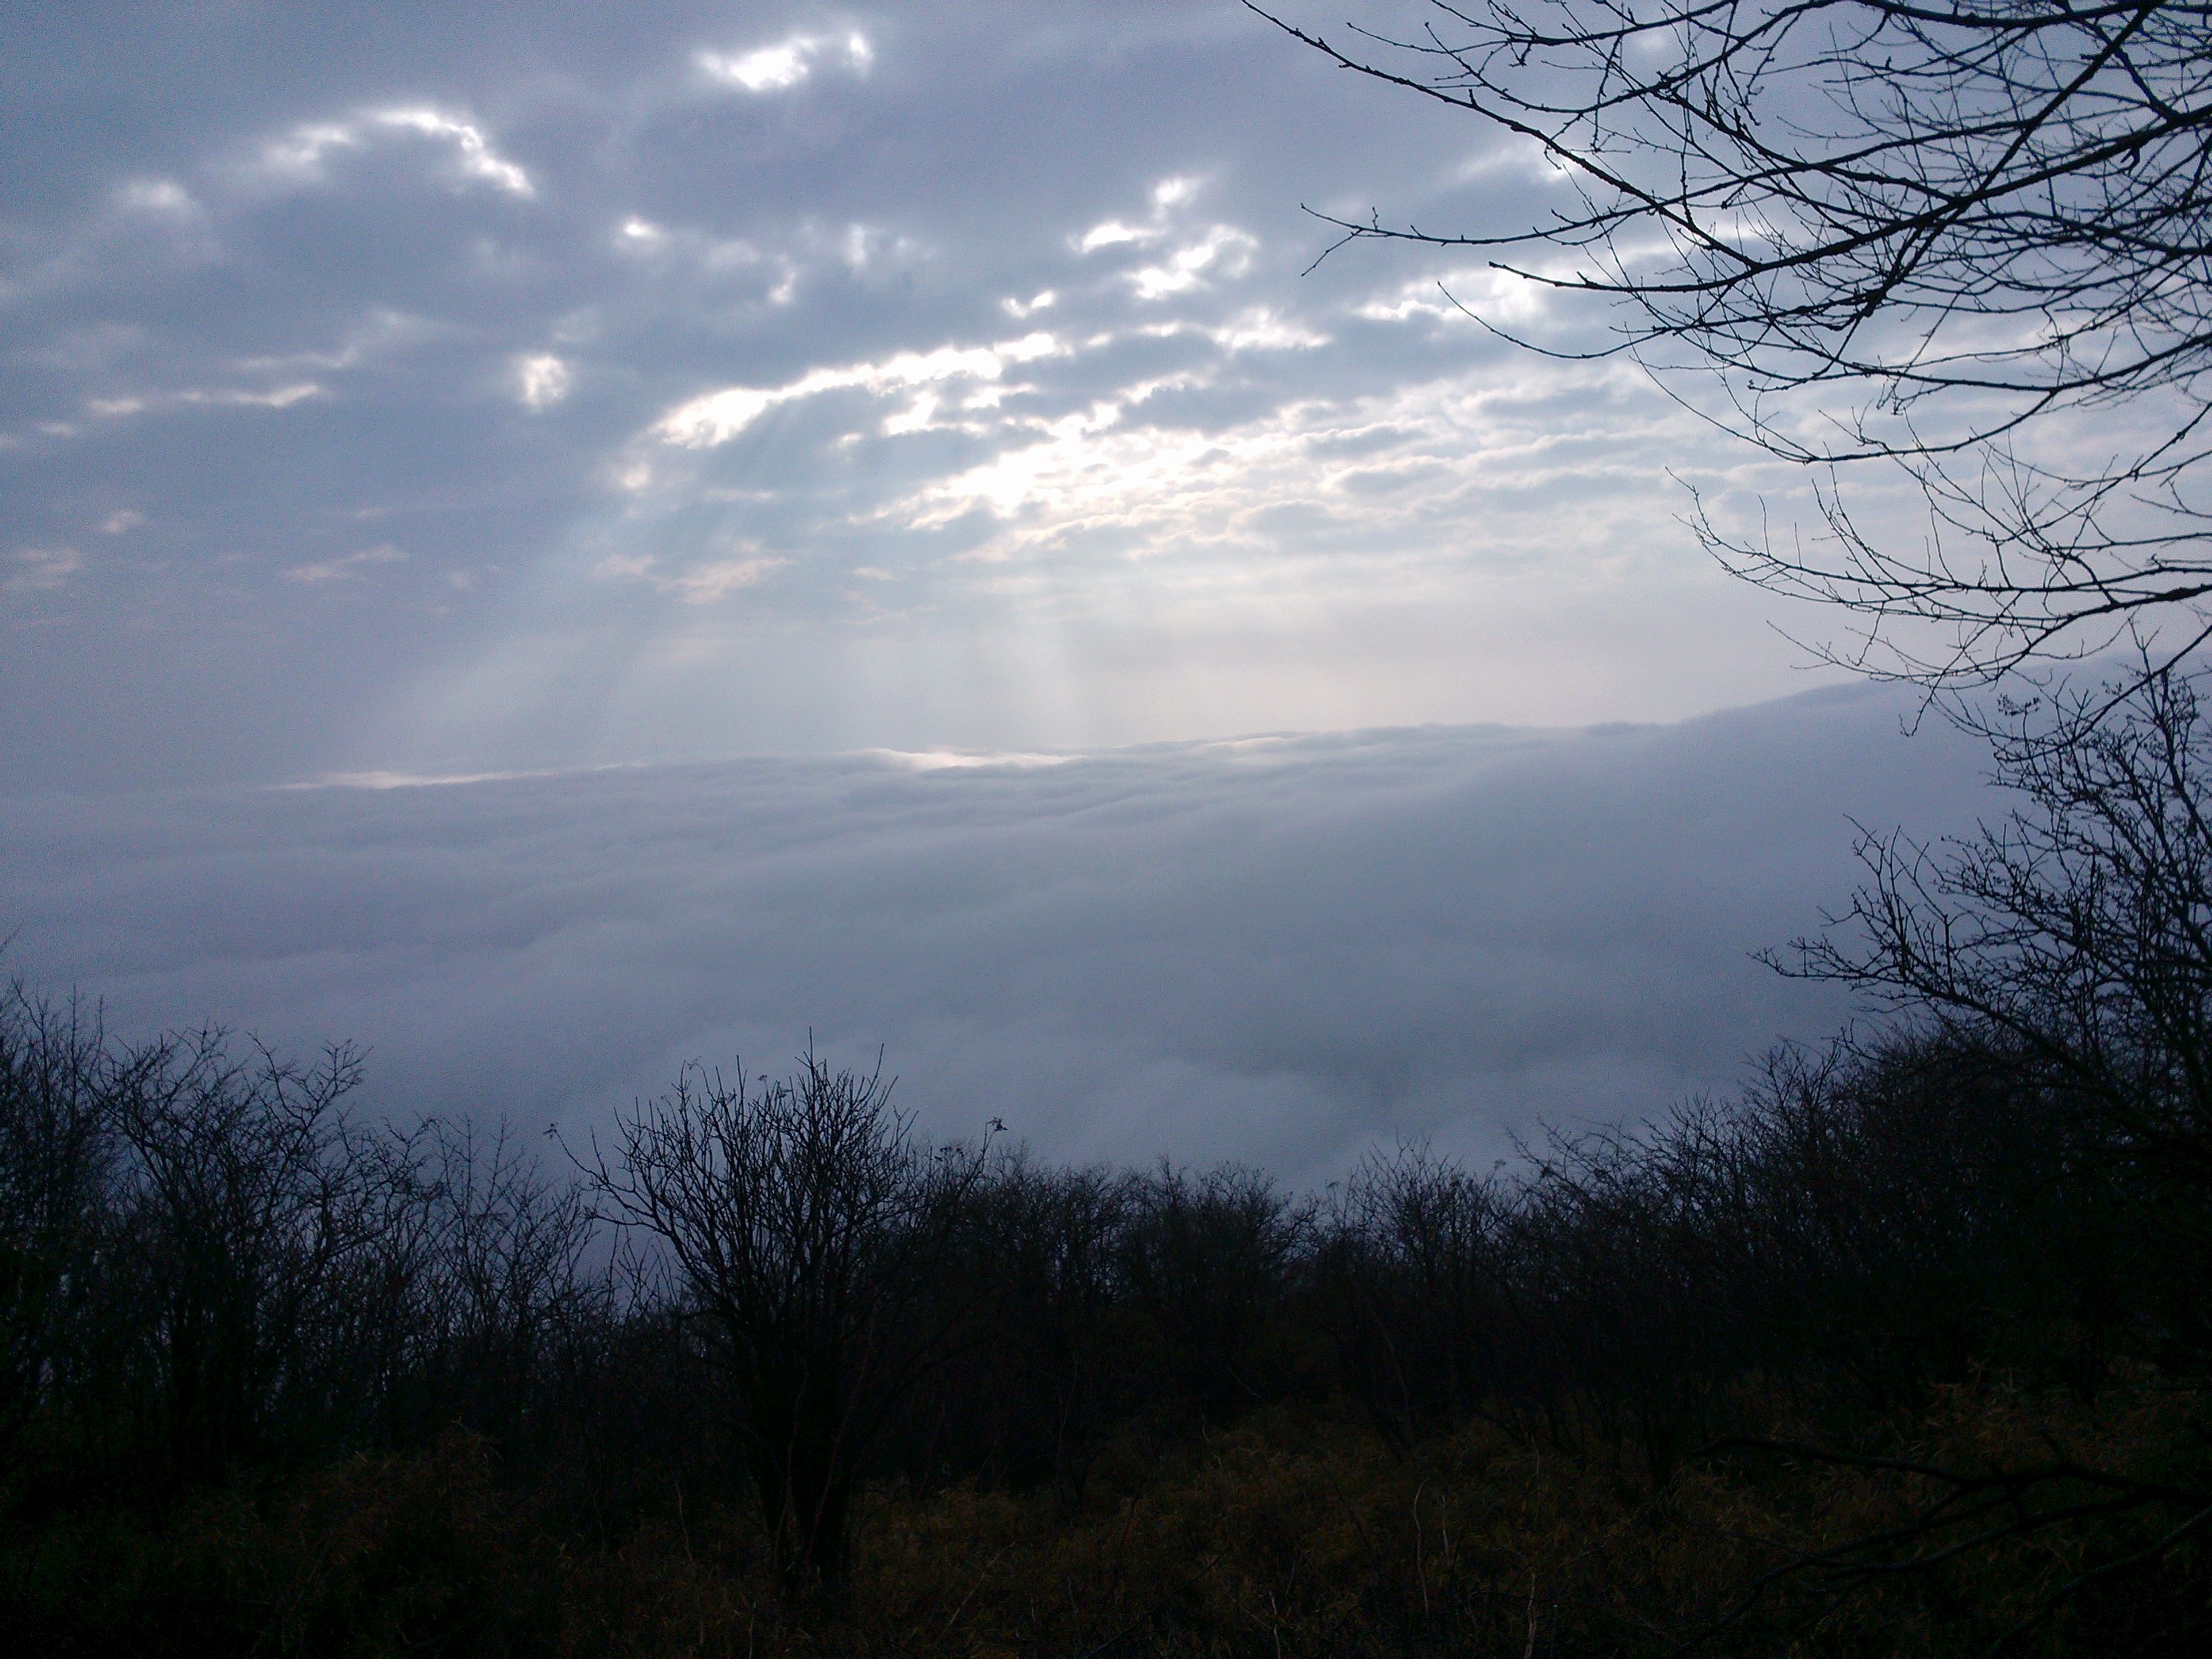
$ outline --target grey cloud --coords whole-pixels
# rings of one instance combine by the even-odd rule
[[[1981,809],[1972,751],[1944,732],[1901,737],[1898,697],[1860,690],[1823,693],[1681,725],[1565,732],[1437,728],[1149,748],[973,766],[884,755],[647,767],[409,787],[204,792],[0,804],[0,915],[16,932],[12,967],[104,993],[131,1030],[223,1018],[295,1049],[337,1036],[371,1044],[373,1108],[489,1113],[586,1127],[694,1056],[778,1066],[807,1034],[842,1060],[887,1047],[905,1098],[938,1133],[971,1133],[994,1114],[1045,1151],[1067,1157],[1256,1158],[1298,1179],[1321,1179],[1373,1139],[1415,1135],[1483,1158],[1535,1121],[1637,1116],[1739,1076],[1748,1055],[1780,1034],[1818,1037],[1845,1012],[1833,996],[1777,980],[1747,954],[1808,928],[1850,890],[1847,814],[1930,830],[1964,826]]]

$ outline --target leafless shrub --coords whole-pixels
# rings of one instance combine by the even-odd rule
[[[833,1070],[809,1052],[790,1079],[725,1082],[721,1075],[688,1066],[669,1094],[619,1120],[612,1162],[594,1149],[584,1169],[588,1188],[611,1217],[647,1232],[668,1249],[689,1310],[708,1323],[732,1388],[734,1422],[785,1576],[837,1585],[846,1568],[856,1486],[893,1407],[946,1353],[957,1329],[928,1293],[952,1257],[969,1198],[986,1175],[981,1152],[918,1143],[882,1075]]]
[[[116,1171],[113,1102],[150,1064],[144,1055],[118,1064],[107,1042],[98,1011],[74,1000],[58,1006],[34,995],[19,978],[0,991],[0,1468],[13,1468],[29,1424],[61,1389],[72,1386],[75,1352],[94,1292]]]

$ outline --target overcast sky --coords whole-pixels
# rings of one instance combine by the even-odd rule
[[[1972,812],[1972,763],[1955,742],[1902,739],[1895,700],[1832,692],[1682,726],[1820,683],[1770,623],[1821,634],[1715,571],[1676,520],[1692,484],[1729,509],[1789,492],[1620,364],[1552,362],[1502,343],[1477,317],[1564,347],[1603,327],[1466,259],[1362,246],[1311,268],[1330,236],[1301,206],[1453,228],[1527,223],[1562,187],[1530,155],[1437,109],[1334,71],[1229,0],[871,7],[207,4],[10,6],[0,16],[0,914],[15,968],[107,994],[132,1028],[223,1018],[296,1046],[346,1035],[372,1042],[379,1098],[553,1118],[605,1109],[690,1055],[890,1043],[913,1098],[955,1130],[988,1107],[1056,1151],[1267,1156],[1317,1170],[1366,1136],[1419,1132],[1479,1148],[1540,1115],[1633,1113],[1727,1079],[1773,1034],[1825,1030],[1843,1012],[1748,963],[1846,893],[1847,815],[1935,827]]]

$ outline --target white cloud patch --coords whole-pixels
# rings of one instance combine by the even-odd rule
[[[314,586],[357,580],[376,567],[407,561],[409,555],[404,550],[389,544],[382,544],[331,560],[289,567],[283,573],[288,580]]]
[[[661,559],[642,555],[609,556],[595,567],[596,574],[605,579],[643,581],[658,592],[694,605],[709,605],[757,585],[792,565],[788,557],[756,554],[735,558],[710,559],[671,569]]]
[[[1117,220],[1107,220],[1093,226],[1075,240],[1077,252],[1087,254],[1103,248],[1127,244],[1145,245],[1158,240],[1166,234],[1164,228],[1157,225],[1130,226]]]
[[[1143,421],[1146,403],[1164,391],[1203,390],[1205,376],[1134,386],[1053,421],[1009,421],[990,459],[921,486],[884,513],[920,529],[938,529],[982,510],[998,529],[962,557],[975,562],[1048,557],[1102,538],[1133,557],[1211,550],[1210,583],[1257,594],[1276,588],[1285,516],[1302,518],[1301,547],[1397,545],[1399,560],[1462,557],[1475,546],[1520,540],[1516,555],[1589,558],[1591,549],[1622,541],[1613,529],[1648,517],[1648,489],[1659,487],[1652,432],[1639,427],[1638,441],[1606,441],[1564,422],[1557,402],[1527,387],[1444,380],[1361,398],[1304,398],[1228,425],[1203,428]],[[1285,349],[1307,345],[1303,332],[1256,316],[1220,331],[1223,346]],[[1436,548],[1437,526],[1486,517],[1486,540]],[[1558,498],[1536,523],[1507,526],[1508,503],[1545,491]],[[1591,388],[1633,381],[1610,367],[1580,371]],[[1670,429],[1690,418],[1657,404],[1648,418]]]
[[[555,354],[538,352],[520,356],[513,366],[516,395],[526,408],[534,413],[548,409],[565,399],[571,389],[572,374],[569,364]]]
[[[272,374],[301,370],[337,371],[357,368],[433,339],[447,331],[435,321],[380,304],[369,307],[359,319],[343,328],[337,344],[240,357],[233,367],[242,372]]]
[[[1233,279],[1247,271],[1257,240],[1231,226],[1214,226],[1176,249],[1167,259],[1133,272],[1130,278],[1139,298],[1150,301],[1183,292],[1197,285],[1209,271]]]
[[[174,180],[159,178],[135,179],[123,185],[116,192],[117,205],[129,211],[174,219],[187,219],[198,216],[201,211],[199,204],[185,187]]]
[[[431,106],[391,109],[376,112],[369,118],[385,128],[413,131],[453,146],[459,170],[465,178],[483,181],[515,195],[526,198],[535,196],[534,185],[523,168],[495,153],[482,130],[471,123]]]
[[[1073,240],[1077,252],[1087,254],[1100,249],[1125,245],[1150,246],[1170,234],[1172,210],[1195,198],[1200,185],[1195,179],[1177,175],[1160,181],[1151,192],[1151,212],[1146,221],[1133,225],[1115,218],[1100,222]]]
[[[1355,313],[1371,321],[1400,322],[1425,319],[1451,322],[1480,321],[1502,325],[1524,325],[1547,314],[1553,291],[1542,283],[1516,272],[1485,267],[1460,268],[1403,283],[1385,295],[1364,301],[1355,307]]]
[[[821,66],[840,68],[856,76],[865,76],[873,64],[874,53],[869,40],[857,30],[837,34],[796,34],[781,42],[742,52],[699,51],[694,61],[714,82],[755,95],[787,91],[803,83]]]
[[[27,548],[15,550],[9,562],[13,568],[0,568],[0,592],[54,592],[63,588],[70,577],[82,568],[83,559],[78,550],[70,546],[43,548]]]
[[[834,390],[860,388],[876,395],[958,379],[995,381],[1009,365],[1029,362],[1065,349],[1054,336],[1039,331],[1012,341],[969,349],[948,345],[930,351],[901,353],[881,361],[812,369],[797,380],[777,387],[728,387],[690,399],[663,416],[652,428],[653,434],[665,443],[690,448],[711,447],[731,441],[773,407]]]
[[[216,387],[147,392],[93,398],[87,403],[88,412],[106,419],[118,419],[180,408],[256,408],[283,410],[307,400],[327,395],[319,382],[301,381],[265,388]]]
[[[332,151],[358,149],[362,140],[355,126],[350,123],[320,122],[304,124],[264,146],[261,162],[267,172],[315,182],[323,178],[325,160]]]
[[[1331,337],[1293,319],[1284,317],[1270,307],[1250,307],[1211,331],[1211,337],[1224,349],[1230,352],[1312,349],[1329,343]]]
[[[377,791],[446,787],[453,786],[501,781],[550,775],[543,772],[486,772],[446,774],[418,774],[382,770],[336,773],[304,782],[278,786],[279,790],[288,793],[328,789]]]
[[[1197,179],[1176,175],[1163,181],[1153,189],[1152,211],[1147,220],[1135,224],[1113,218],[1096,223],[1072,241],[1076,252],[1085,255],[1121,246],[1147,248],[1164,242],[1175,244],[1166,257],[1127,274],[1139,299],[1154,301],[1198,288],[1208,274],[1232,279],[1246,274],[1259,245],[1256,238],[1236,226],[1218,223],[1200,227],[1177,227],[1177,210],[1192,202],[1200,191]]]
[[[1073,755],[1014,750],[968,751],[940,749],[924,750],[878,750],[866,751],[867,755],[900,769],[915,773],[988,768],[1047,768],[1073,764],[1082,757]]]
[[[379,134],[415,134],[448,147],[456,174],[463,182],[481,182],[525,199],[536,196],[535,185],[523,167],[499,154],[483,129],[472,121],[427,104],[380,109],[347,120],[305,123],[262,147],[261,165],[264,173],[301,183],[319,183],[325,178],[327,159],[334,153],[357,150]]]
[[[1573,176],[1568,167],[1556,159],[1534,139],[1513,134],[1499,139],[1467,160],[1453,172],[1455,181],[1462,184],[1480,180],[1502,174],[1516,175],[1549,184],[1565,183]],[[1663,40],[1650,42],[1666,51]]]

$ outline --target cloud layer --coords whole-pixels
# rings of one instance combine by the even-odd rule
[[[1830,691],[1685,725],[1553,732],[1457,727],[1163,746],[1086,756],[879,755],[636,768],[435,784],[384,775],[317,787],[0,804],[0,925],[16,930],[12,967],[106,994],[116,1022],[134,1030],[223,1018],[297,1050],[338,1036],[370,1044],[373,1108],[474,1112],[588,1127],[695,1057],[779,1067],[807,1036],[845,1060],[886,1048],[903,1097],[937,1133],[971,1133],[993,1115],[1055,1156],[1258,1159],[1299,1181],[1322,1180],[1367,1144],[1413,1135],[1483,1158],[1534,1122],[1645,1115],[1696,1090],[1726,1086],[1777,1036],[1821,1036],[1846,1012],[1832,996],[1777,980],[1747,954],[1811,928],[1850,888],[1848,817],[1938,831],[1984,811],[1972,752],[1942,732],[1903,738],[1893,696]]]

